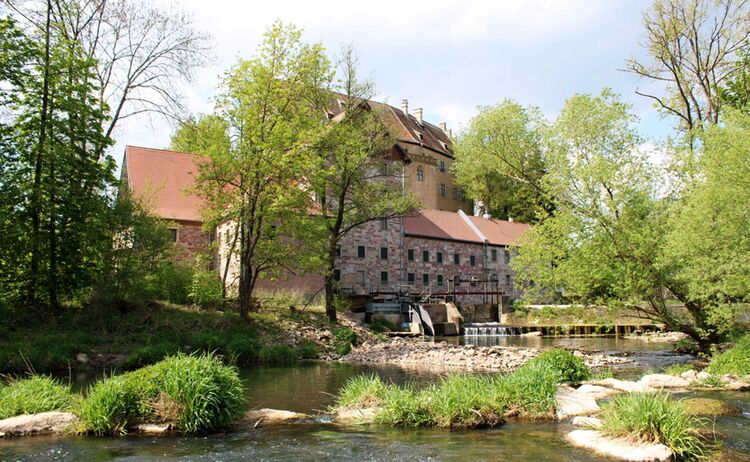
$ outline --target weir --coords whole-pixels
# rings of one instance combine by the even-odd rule
[[[464,336],[516,336],[533,332],[539,332],[543,336],[600,336],[627,335],[637,331],[646,332],[661,331],[663,326],[656,324],[628,324],[606,325],[575,325],[571,324],[561,325],[548,325],[514,326],[506,325],[499,323],[467,323],[464,328]]]

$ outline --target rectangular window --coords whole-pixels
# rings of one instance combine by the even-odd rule
[[[423,262],[429,262],[429,252],[428,250],[424,250],[423,253]]]
[[[414,255],[414,249],[408,249],[408,260],[410,261],[414,261],[415,256]]]
[[[505,250],[505,263],[508,264],[510,263],[511,257],[510,252],[507,250]]]
[[[491,261],[493,262],[497,262],[497,249],[491,249]]]
[[[470,258],[470,264],[472,267],[476,266],[476,257],[475,255],[471,255]]]
[[[439,192],[441,196],[445,197],[447,194],[447,189],[446,185],[441,183],[439,188]]]
[[[334,281],[339,282],[341,279],[341,274],[339,269],[334,269],[334,271],[333,275]]]
[[[364,257],[365,259],[365,246],[358,246],[357,249],[357,258],[363,259]]]
[[[341,246],[337,244],[335,252],[336,257],[340,257],[341,255]]]
[[[177,228],[170,228],[169,230],[171,243],[172,242],[177,242],[178,238],[178,232]]]
[[[387,260],[388,258],[388,248],[386,247],[381,247],[380,252],[380,258],[384,260]]]
[[[444,281],[443,276],[442,274],[438,274],[436,277],[437,286],[442,286],[444,285]]]
[[[423,275],[423,284],[424,286],[428,286],[430,281],[429,274],[425,273]]]
[[[356,274],[356,282],[359,284],[364,284],[365,280],[365,272],[363,271],[357,271]]]
[[[228,245],[230,245],[230,230],[227,228],[225,231],[225,243]]]
[[[436,257],[437,264],[438,263],[443,263],[443,253],[441,252],[437,252]]]
[[[388,220],[386,219],[381,219],[380,222],[380,230],[383,231],[387,230],[388,222]]]
[[[460,263],[460,255],[456,253],[455,255],[454,253],[454,263],[455,265],[459,265]]]
[[[388,281],[388,272],[386,271],[381,271],[380,276],[381,283],[387,283]]]
[[[444,161],[440,161],[439,164],[439,171],[441,172],[445,172],[446,170],[446,165]]]
[[[511,284],[511,277],[510,275],[506,275],[505,278],[506,285],[510,286]]]
[[[452,196],[453,200],[458,200],[458,188],[454,187],[452,190]]]
[[[416,283],[415,282],[415,274],[413,273],[408,273],[407,276],[407,283],[412,284]]]

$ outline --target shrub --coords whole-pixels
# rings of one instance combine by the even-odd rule
[[[136,348],[136,349],[130,352],[123,362],[123,368],[128,369],[133,369],[156,363],[167,356],[175,354],[179,351],[179,347],[177,345],[166,343],[155,345],[148,345]]]
[[[217,357],[210,354],[190,355],[178,354],[153,365],[119,376],[108,378],[92,386],[82,404],[80,414],[86,430],[99,435],[124,433],[129,423],[135,420],[172,423],[184,433],[199,433],[216,429],[240,416],[244,408],[244,390],[236,368],[224,365]]]
[[[742,376],[750,375],[750,334],[748,334],[739,339],[733,347],[714,357],[706,370],[712,374],[736,374]]]
[[[356,345],[358,340],[356,332],[349,328],[341,327],[334,332],[335,341],[334,346],[336,353],[342,356],[346,355],[351,351],[352,345]]]
[[[705,441],[697,435],[697,430],[704,426],[703,421],[689,414],[683,404],[670,398],[668,394],[663,392],[654,393],[633,393],[615,396],[607,403],[603,407],[601,415],[603,432],[612,436],[629,438],[635,440],[665,444],[673,450],[677,458],[699,458],[704,454],[706,447]]]
[[[260,349],[259,358],[262,362],[280,364],[292,362],[298,359],[297,352],[291,347],[287,345],[275,345],[273,346],[265,346]]]
[[[700,347],[696,341],[690,338],[685,338],[678,340],[675,344],[675,351],[677,352],[691,354],[696,354],[700,351]]]
[[[313,342],[309,340],[305,340],[299,344],[296,348],[297,352],[297,357],[304,359],[315,359],[319,357],[319,349],[317,345]]]
[[[371,330],[377,333],[390,332],[394,332],[399,330],[396,325],[384,319],[374,319],[370,326]]]
[[[560,382],[579,382],[591,378],[591,372],[585,364],[583,360],[572,353],[568,351],[560,349],[553,349],[544,352],[536,358],[532,360],[534,363],[544,365],[560,373]]]
[[[229,357],[233,358],[236,363],[250,363],[258,360],[262,346],[258,340],[252,337],[239,333],[235,333],[228,338],[225,344],[225,354]]]
[[[34,375],[24,379],[13,380],[6,385],[0,386],[0,420],[22,414],[31,414],[56,410],[67,410],[73,402],[70,386],[62,384],[59,380],[46,376]]]
[[[221,305],[223,301],[222,288],[222,281],[217,272],[202,270],[198,270],[193,273],[188,296],[193,303],[204,308],[216,307]]]
[[[149,293],[150,298],[164,300],[174,303],[185,304],[189,301],[189,296],[193,275],[193,269],[188,265],[184,263],[169,261],[161,264],[157,269],[147,280],[146,288]]]

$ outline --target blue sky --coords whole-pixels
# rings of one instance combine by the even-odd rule
[[[651,3],[643,0],[592,0],[402,1],[380,0],[376,2],[276,0],[272,1],[182,0],[179,6],[194,14],[197,27],[213,35],[214,63],[200,70],[185,90],[188,108],[193,112],[209,112],[220,74],[239,58],[251,58],[264,30],[277,18],[303,28],[305,40],[322,42],[333,54],[345,43],[352,43],[359,52],[362,73],[375,81],[379,100],[386,101],[398,107],[402,98],[409,99],[410,108],[424,107],[426,119],[434,123],[445,121],[454,132],[467,123],[479,105],[490,105],[507,98],[540,107],[548,118],[553,120],[567,98],[576,93],[597,93],[605,86],[611,87],[630,103],[640,119],[638,129],[647,140],[664,139],[671,131],[674,120],[662,118],[650,101],[635,94],[636,88],[655,88],[650,84],[622,71],[628,58],[643,58],[646,51],[638,44],[643,40],[642,13]],[[120,157],[124,144],[167,147],[173,128],[162,120],[131,120],[117,132],[116,157]]]

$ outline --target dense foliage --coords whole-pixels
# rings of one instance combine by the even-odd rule
[[[739,339],[733,347],[721,353],[714,357],[706,370],[712,374],[735,374],[741,376],[750,376],[750,335],[746,335]]]
[[[7,384],[0,383],[0,420],[10,417],[23,414],[32,414],[56,410],[67,410],[75,402],[69,385],[65,385],[58,380],[47,376],[34,375],[27,378],[12,379]]]

